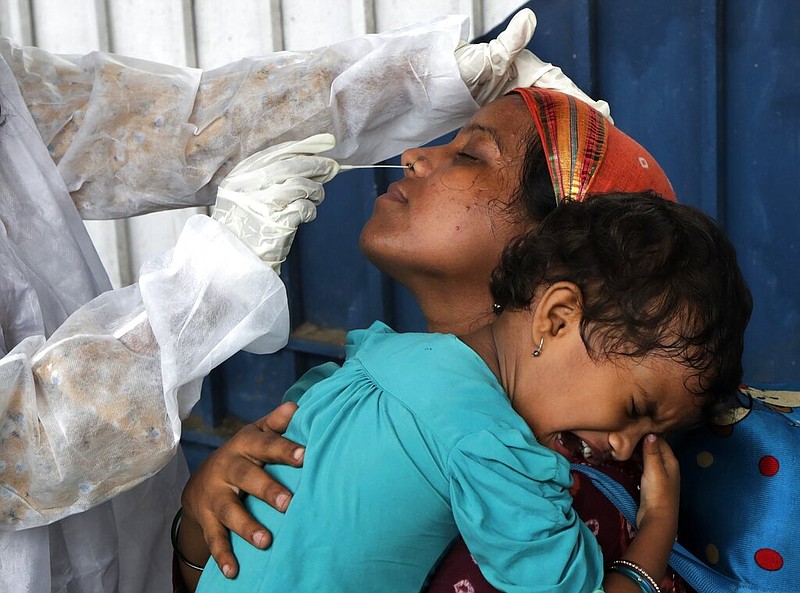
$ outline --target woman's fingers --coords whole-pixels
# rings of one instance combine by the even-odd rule
[[[229,530],[213,515],[204,515],[204,520],[198,519],[202,529],[205,541],[214,560],[217,564],[223,574],[228,578],[234,578],[238,573],[238,563],[232,551]],[[238,504],[241,505],[241,501],[234,496]]]
[[[285,431],[297,408],[296,404],[288,402],[279,406],[269,414],[242,428],[231,440],[237,439],[236,445],[248,458],[261,464],[270,463],[282,464],[296,467],[302,465],[305,448],[281,436]],[[226,447],[227,443],[221,447]]]
[[[282,463],[294,466],[302,465],[304,448],[281,437],[298,406],[290,403],[282,405],[266,416],[244,427],[208,457],[193,473],[184,490],[182,501],[184,507],[199,523],[209,550],[215,561],[226,576],[234,576],[238,571],[238,564],[232,552],[229,529],[258,548],[267,548],[271,542],[271,535],[266,527],[260,524],[245,508],[241,499],[242,492],[256,496],[280,511],[286,510],[292,494],[263,469],[263,463]]]
[[[271,431],[280,434],[284,433],[295,412],[298,408],[297,404],[291,402],[287,402],[280,405],[267,415],[255,421],[253,424],[261,429]]]
[[[235,577],[238,572],[238,563],[232,551],[229,529],[257,548],[266,549],[272,542],[272,537],[269,531],[251,516],[240,499],[229,492],[219,503],[216,514],[206,516],[204,521],[200,522],[209,551],[222,572],[229,578]]]

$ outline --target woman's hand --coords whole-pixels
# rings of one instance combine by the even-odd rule
[[[182,503],[185,512],[200,525],[208,549],[225,576],[232,577],[238,573],[238,564],[231,550],[229,529],[262,550],[271,544],[271,534],[245,510],[241,497],[242,492],[253,495],[280,511],[286,510],[292,494],[263,470],[263,463],[279,463],[295,466],[302,465],[305,448],[281,437],[298,406],[293,403],[285,403],[266,416],[244,427],[205,460],[192,475],[183,492]]]

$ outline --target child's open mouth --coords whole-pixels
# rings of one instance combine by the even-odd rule
[[[583,460],[593,465],[600,465],[603,461],[603,456],[600,452],[596,452],[587,442],[581,439],[573,433],[568,431],[565,431],[558,434],[556,441],[557,445],[557,451],[566,457],[571,460],[579,461]]]

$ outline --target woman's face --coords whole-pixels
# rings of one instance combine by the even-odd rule
[[[528,226],[516,210],[505,208],[519,186],[520,173],[527,142],[533,130],[530,116],[521,98],[513,95],[495,101],[479,110],[448,145],[408,150],[402,154],[402,163],[414,163],[413,168],[406,171],[403,179],[390,185],[387,192],[377,198],[372,216],[363,229],[360,241],[362,251],[373,264],[411,289],[419,297],[430,280],[455,279],[464,287],[488,285],[489,276],[504,246]]]

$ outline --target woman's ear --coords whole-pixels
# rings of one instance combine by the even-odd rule
[[[572,282],[561,281],[552,285],[545,290],[538,302],[534,311],[533,324],[532,328],[534,343],[538,343],[541,338],[556,337],[570,330],[579,328],[581,317],[581,292],[579,287]]]

